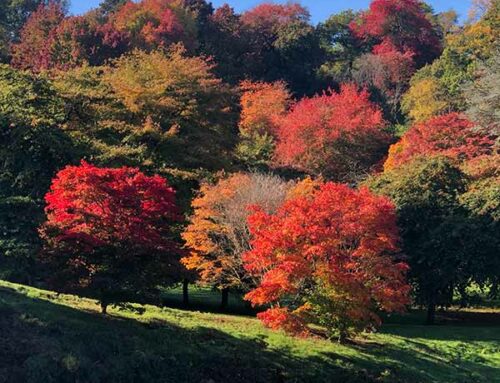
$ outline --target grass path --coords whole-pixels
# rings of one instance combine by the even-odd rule
[[[94,301],[70,295],[57,295],[51,292],[0,281],[0,382],[107,382],[194,382],[198,383],[281,382],[448,382],[453,383],[500,382],[500,324],[483,326],[461,325],[428,327],[414,324],[411,316],[384,325],[379,333],[366,336],[354,345],[343,346],[320,339],[298,339],[264,329],[256,319],[246,316],[227,315],[149,306],[132,305],[126,309],[111,308],[109,316],[104,317],[98,313],[98,307]]]

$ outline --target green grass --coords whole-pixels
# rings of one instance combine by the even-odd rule
[[[401,318],[393,318],[375,334],[367,335],[351,345],[341,345],[320,339],[298,339],[267,330],[253,317],[135,305],[128,309],[111,308],[109,317],[100,315],[95,301],[70,295],[57,295],[51,292],[0,281],[0,382],[107,382],[194,382],[198,383],[281,382],[451,382],[455,383],[500,382],[500,323],[478,326],[470,323],[430,327],[420,325],[420,312]],[[142,313],[134,309],[146,309]]]

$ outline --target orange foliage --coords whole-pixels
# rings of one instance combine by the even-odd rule
[[[366,189],[354,190],[345,185],[328,183],[322,185],[309,196],[300,196],[286,202],[274,215],[258,210],[249,217],[250,232],[253,236],[252,249],[244,255],[245,269],[261,279],[260,285],[244,297],[254,305],[278,305],[279,309],[273,308],[259,315],[265,324],[273,328],[281,327],[294,333],[302,333],[307,330],[306,323],[316,323],[324,326],[332,332],[338,331],[344,335],[352,331],[359,331],[379,322],[374,310],[401,311],[408,302],[409,287],[405,281],[406,264],[394,262],[390,254],[397,252],[399,239],[394,206],[387,198],[373,195]]]
[[[274,135],[275,131],[275,121],[278,116],[282,116],[286,112],[291,101],[291,96],[284,82],[267,83],[259,82],[244,81],[239,85],[243,92],[240,103],[241,105],[241,117],[239,125],[240,132],[247,135],[254,133],[262,134],[266,133]]]
[[[237,173],[222,179],[214,185],[207,184],[202,185],[199,196],[193,200],[192,205],[194,212],[183,236],[190,254],[182,260],[185,266],[189,269],[198,271],[202,283],[222,288],[236,287],[245,288],[254,283],[248,276],[243,267],[241,256],[246,251],[250,249],[250,238],[247,225],[247,218],[251,211],[250,206],[259,206],[266,211],[274,211],[286,197],[289,184],[274,176]]]
[[[418,156],[443,155],[460,160],[464,160],[491,153],[493,149],[494,140],[474,130],[474,124],[464,116],[458,113],[451,113],[445,115],[434,117],[424,122],[413,125],[404,135],[399,142],[391,146],[389,150],[389,155],[384,165],[384,170],[389,170],[408,162],[412,159]]]
[[[129,33],[134,46],[149,49],[161,47],[168,47],[171,43],[182,42],[187,46],[193,45],[193,39],[189,17],[185,10],[179,6],[179,1],[173,0],[143,0],[137,3],[130,1],[123,5],[111,19],[111,23],[120,31],[124,31]]]

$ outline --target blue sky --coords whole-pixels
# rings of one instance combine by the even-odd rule
[[[301,0],[300,3],[306,6],[310,10],[312,17],[312,21],[315,23],[325,20],[330,15],[345,9],[364,9],[368,7],[370,0]],[[437,12],[448,10],[452,8],[458,12],[463,21],[466,17],[472,0],[427,0],[428,3],[432,5]],[[225,3],[230,4],[236,11],[240,12],[250,8],[264,1],[261,0],[212,0],[213,5],[217,7]],[[79,14],[97,6],[101,0],[71,0],[70,12],[74,14]],[[280,1],[276,0],[277,3],[285,3],[286,0]]]

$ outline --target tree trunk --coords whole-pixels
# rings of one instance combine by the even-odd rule
[[[222,289],[221,305],[221,309],[224,310],[226,310],[228,305],[229,294],[229,290],[226,288]]]
[[[100,304],[101,308],[101,312],[104,316],[105,314],[106,316],[107,312],[108,303],[104,301],[101,301]]]
[[[184,279],[183,282],[182,293],[183,291],[183,305],[187,307],[188,305],[189,307],[189,296],[188,287],[189,283],[188,279]]]
[[[436,307],[435,300],[433,299],[431,299],[428,304],[427,309],[427,317],[426,324],[429,325],[434,325],[435,323],[435,317]]]

